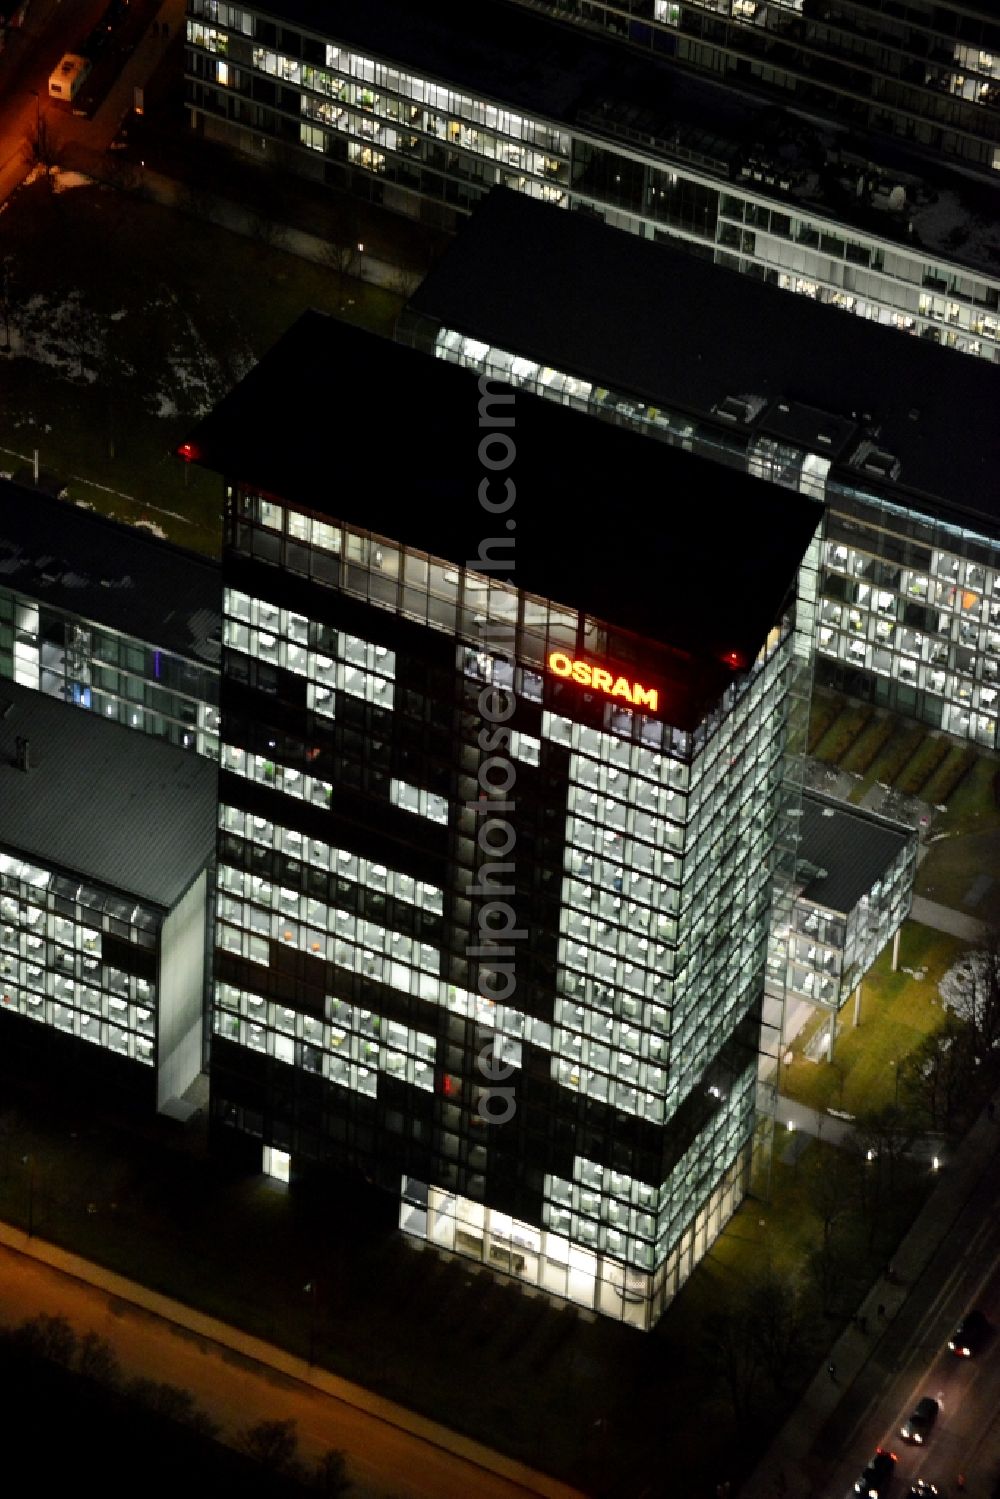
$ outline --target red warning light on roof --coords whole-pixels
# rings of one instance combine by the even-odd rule
[[[741,668],[744,664],[744,659],[740,652],[733,650],[725,654],[722,658],[725,663],[730,666],[736,668]]]
[[[187,462],[193,461],[197,456],[196,451],[192,443],[188,442],[184,442],[176,449],[177,455]]]

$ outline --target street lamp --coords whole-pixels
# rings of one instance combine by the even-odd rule
[[[894,1106],[898,1107],[899,1087],[899,1079],[900,1077],[898,1060],[890,1060],[889,1064],[894,1070]]]

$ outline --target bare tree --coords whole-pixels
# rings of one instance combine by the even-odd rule
[[[301,1475],[301,1466],[297,1461],[298,1442],[295,1420],[274,1420],[259,1422],[241,1431],[237,1437],[237,1447],[268,1473],[296,1478]]]
[[[348,1493],[352,1485],[347,1473],[347,1465],[344,1453],[335,1449],[329,1449],[317,1461],[311,1475],[311,1488],[325,1499],[337,1499]]]
[[[77,1369],[80,1374],[101,1384],[112,1387],[118,1384],[120,1376],[120,1367],[119,1362],[109,1343],[95,1332],[91,1330],[81,1339],[77,1356]]]
[[[759,1382],[761,1368],[756,1345],[745,1305],[738,1304],[733,1307],[707,1315],[703,1326],[705,1359],[711,1371],[720,1377],[725,1384],[734,1415],[739,1422],[751,1415],[754,1393]]]
[[[26,1352],[44,1360],[69,1367],[75,1360],[78,1343],[77,1336],[65,1316],[41,1313],[19,1325],[13,1336],[16,1343]]]
[[[912,1112],[895,1104],[890,1104],[878,1109],[866,1111],[858,1116],[855,1127],[855,1137],[859,1147],[874,1170],[863,1174],[860,1179],[867,1186],[863,1193],[873,1218],[878,1206],[870,1200],[871,1190],[868,1183],[876,1182],[876,1197],[881,1195],[880,1189],[883,1181],[890,1193],[894,1190],[898,1163],[911,1147],[917,1132]]]
[[[995,929],[990,932],[985,946],[978,950],[964,954],[940,981],[939,990],[942,1001],[969,1030],[973,1054],[979,1063],[993,1063],[1000,1052],[1000,933]]]
[[[787,1383],[803,1341],[803,1322],[801,1304],[796,1286],[786,1277],[779,1276],[773,1269],[767,1269],[750,1284],[747,1296],[747,1311],[749,1332],[760,1362],[776,1391],[781,1392]]]
[[[933,1131],[953,1132],[965,1117],[970,1089],[975,1077],[976,1068],[970,1031],[955,1015],[949,1015],[943,1026],[925,1038],[915,1050],[900,1063],[900,1087],[903,1100],[918,1122],[923,1122]]]
[[[855,1210],[860,1194],[860,1183],[857,1157],[855,1153],[839,1149],[830,1151],[811,1151],[808,1156],[809,1166],[805,1176],[807,1197],[821,1224],[823,1248],[828,1250],[838,1224]]]

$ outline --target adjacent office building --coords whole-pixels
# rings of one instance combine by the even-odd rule
[[[993,751],[1000,747],[1000,520],[996,476],[1000,469],[1000,370],[921,340],[903,342],[888,330],[731,274],[575,215],[561,214],[518,194],[496,190],[471,219],[411,299],[396,328],[398,340],[548,398],[827,502],[814,620],[818,680]],[[798,618],[805,623],[811,589],[804,580]]]
[[[89,714],[31,688],[4,682],[0,702],[0,1030],[5,1060],[37,1075],[86,1074],[97,1087],[132,1097],[140,1106],[184,1114],[181,1096],[202,1068],[208,868],[213,855],[217,770],[205,759]]]
[[[218,681],[221,652],[221,577],[218,565],[207,558],[17,484],[0,479],[0,676],[214,760],[218,758]]]
[[[909,0],[905,7],[892,0],[846,0],[814,6],[807,0],[521,0],[556,16],[676,59],[681,63],[788,106],[826,113],[835,121],[886,133],[988,170],[1000,168],[1000,20],[993,0]]]
[[[323,1161],[360,1169],[397,1198],[403,1231],[643,1328],[650,1325],[718,1233],[746,1190],[755,1120],[758,1045],[770,909],[770,879],[794,643],[796,570],[821,518],[815,502],[468,374],[315,314],[307,314],[193,433],[184,452],[226,477],[227,516],[212,1104],[216,1137],[281,1176]],[[374,391],[392,408],[392,436],[375,465],[365,440]]]
[[[649,58],[504,0],[422,0],[418,8],[399,0],[333,7],[311,0],[272,0],[236,5],[217,0],[188,0],[186,96],[192,129],[217,142],[443,227],[454,228],[495,184],[607,222],[648,241],[672,243],[687,253],[876,322],[994,361],[1000,348],[1000,248],[995,237],[996,187],[893,146],[888,153],[802,114],[778,111],[749,93],[706,80],[666,58]],[[653,267],[650,289],[671,273],[665,260]],[[603,273],[592,286],[595,301],[608,290]]]
[[[832,1041],[838,1010],[857,992],[863,977],[909,914],[916,863],[916,834],[898,824],[842,802],[809,793],[803,796],[799,858],[800,887],[795,898],[791,926],[773,932],[780,954],[787,963],[786,981],[789,1000],[805,1002],[830,1012]]]

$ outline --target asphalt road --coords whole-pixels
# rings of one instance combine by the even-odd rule
[[[965,1474],[968,1499],[990,1499],[1000,1473],[1000,1216],[995,1209],[1000,1188],[1000,1156],[995,1156],[991,1167],[915,1286],[909,1287],[892,1325],[880,1342],[853,1397],[845,1400],[823,1433],[822,1444],[830,1463],[830,1481],[825,1491],[836,1499],[853,1492],[853,1483],[878,1444],[896,1452],[898,1461],[888,1499],[907,1494],[909,1485],[918,1475],[939,1485],[942,1495],[956,1495],[958,1474]],[[965,1361],[947,1350],[947,1339],[963,1313],[974,1305],[983,1310],[994,1326],[993,1336],[980,1354]],[[938,1396],[943,1407],[925,1447],[912,1447],[899,1437],[899,1427],[922,1395]]]
[[[240,1429],[264,1419],[296,1420],[302,1458],[310,1460],[330,1448],[344,1450],[359,1499],[520,1499],[542,1492],[570,1499],[583,1499],[568,1488],[547,1479],[539,1489],[526,1487],[484,1469],[374,1415],[299,1382],[23,1254],[0,1246],[0,1321],[12,1325],[41,1312],[64,1315],[80,1335],[93,1330],[110,1343],[128,1377],[144,1377],[173,1384],[191,1392],[197,1403],[220,1425],[227,1440]]]

